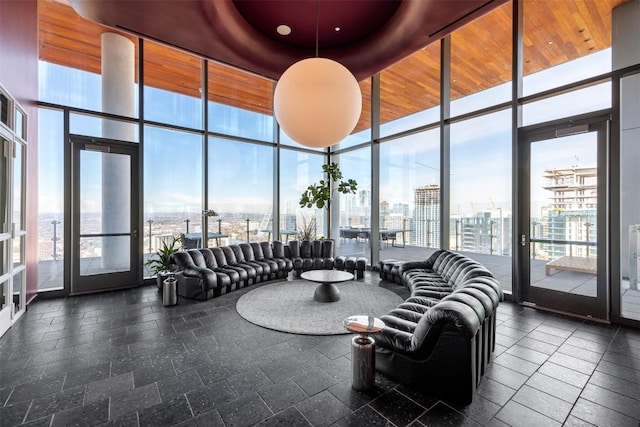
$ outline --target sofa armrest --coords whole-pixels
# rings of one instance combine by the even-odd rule
[[[214,271],[208,268],[204,267],[191,266],[187,266],[181,271],[185,277],[195,277],[200,279],[208,283],[210,288],[217,287],[217,276]],[[214,286],[210,286],[213,284]]]
[[[408,332],[393,328],[393,327],[386,326],[381,332],[373,335],[376,345],[391,350],[404,354],[410,353],[413,334]]]

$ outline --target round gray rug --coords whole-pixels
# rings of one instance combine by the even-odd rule
[[[367,315],[380,316],[394,308],[404,300],[393,292],[376,285],[353,281],[336,284],[340,291],[340,300],[332,303],[320,303],[313,299],[315,289],[319,284],[302,280],[293,280],[273,283],[259,287],[240,297],[236,305],[236,309],[240,316],[250,322],[263,327],[284,332],[312,335],[334,335],[350,333],[343,327],[343,319],[353,315]]]

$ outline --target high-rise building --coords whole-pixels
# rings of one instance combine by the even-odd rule
[[[414,234],[414,242],[415,246],[432,247],[436,248],[440,246],[439,242],[440,240],[440,189],[439,185],[426,185],[428,186],[417,187],[414,191],[415,195]]]
[[[597,170],[596,166],[580,167],[573,167],[549,169],[544,171],[544,189],[551,192],[547,204],[541,207],[541,228],[535,233],[544,239],[562,241],[596,241],[597,231]],[[596,247],[587,245],[547,244],[542,247],[544,252],[539,256],[549,259],[553,259],[567,255],[586,257],[596,257]]]

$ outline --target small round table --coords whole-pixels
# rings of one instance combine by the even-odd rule
[[[386,326],[382,320],[371,316],[359,315],[357,316],[351,316],[344,320],[344,325],[347,330],[359,334],[352,339],[352,389],[359,391],[366,391],[372,389],[375,383],[375,354],[374,350],[375,340],[368,335],[379,332]]]
[[[334,302],[340,300],[340,291],[334,284],[349,281],[354,279],[354,275],[348,272],[336,270],[311,270],[302,273],[300,277],[303,279],[321,284],[315,289],[314,296],[314,300],[320,302]]]

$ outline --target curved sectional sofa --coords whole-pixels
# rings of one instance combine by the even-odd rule
[[[492,273],[479,263],[463,255],[446,250],[438,250],[425,261],[406,262],[382,261],[379,266],[382,279],[404,284],[411,292],[411,296],[397,307],[381,317],[386,326],[380,333],[374,335],[376,346],[376,369],[396,380],[435,395],[465,404],[471,403],[476,388],[490,360],[495,344],[496,310],[503,297],[502,289]]]
[[[269,280],[286,279],[292,270],[297,277],[304,271],[315,269],[362,269],[356,272],[356,277],[361,278],[367,261],[340,263],[345,257],[334,258],[334,242],[330,240],[293,240],[286,245],[280,241],[243,243],[221,247],[192,249],[177,252],[173,254],[171,260],[178,268],[177,281],[177,294],[183,297],[203,300],[221,295],[240,288]]]

